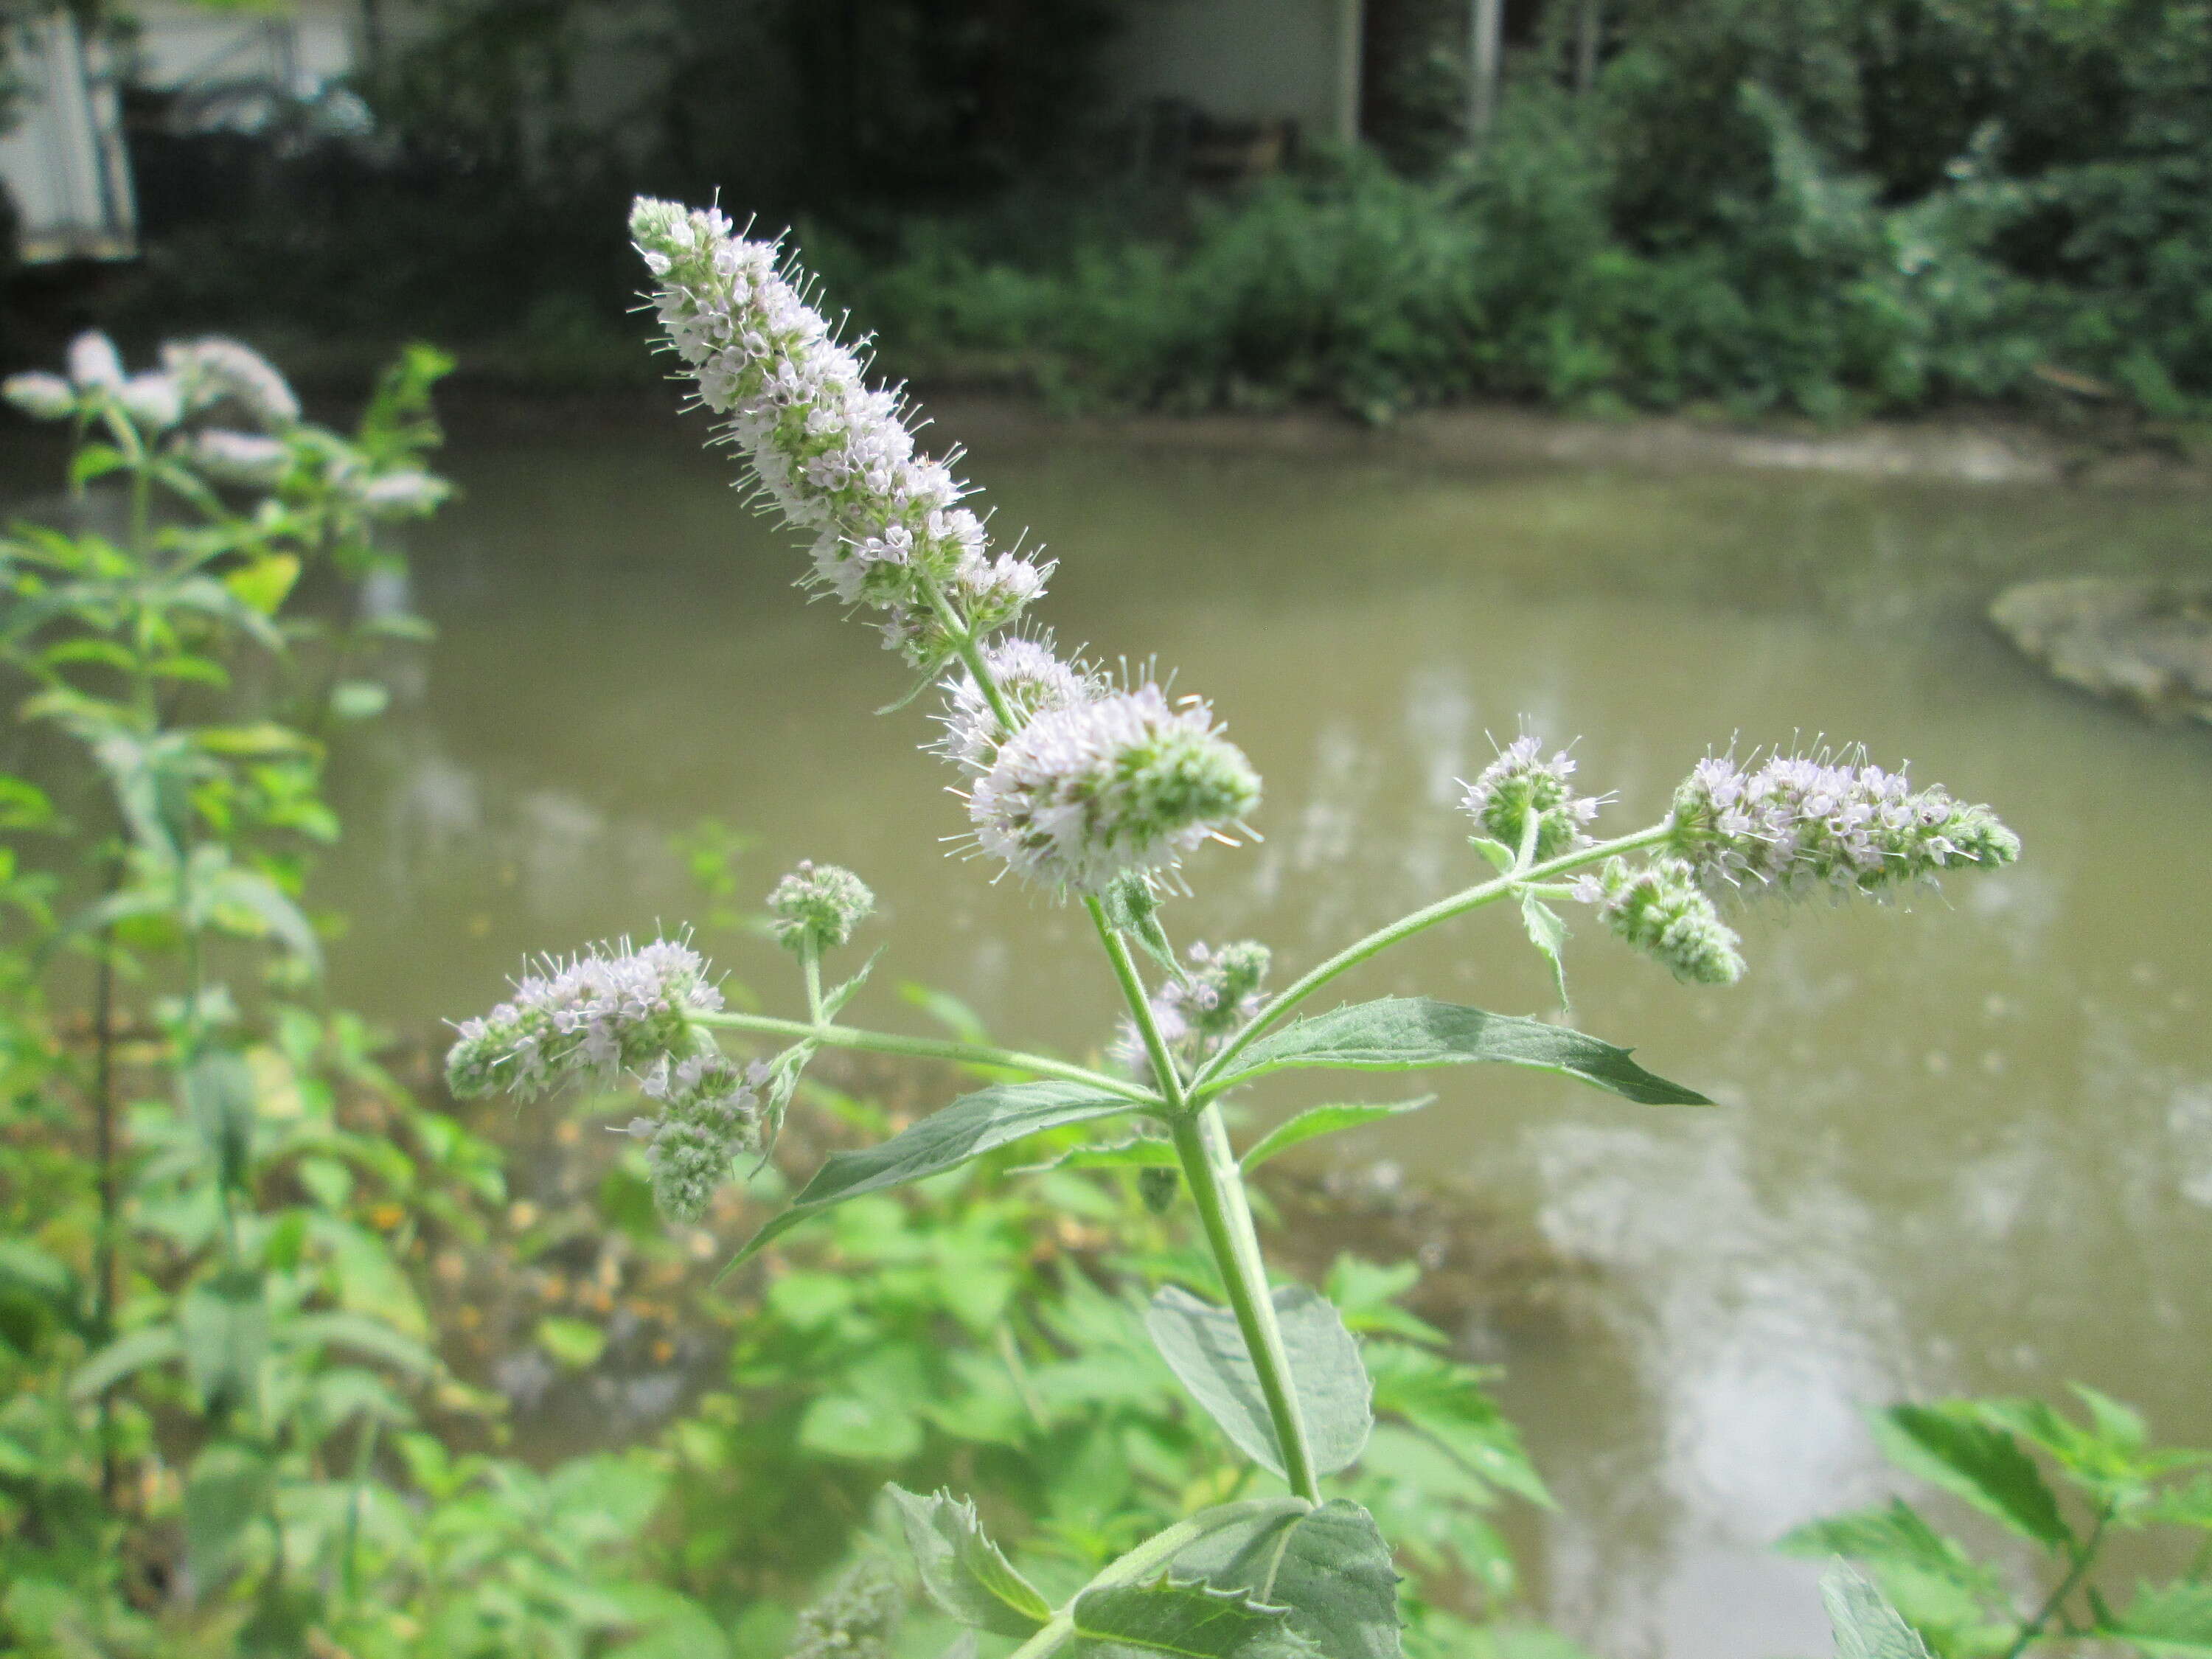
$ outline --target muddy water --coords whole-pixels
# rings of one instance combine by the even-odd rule
[[[1688,991],[1585,927],[1570,947],[1577,1021],[1723,1103],[1710,1113],[1643,1109],[1547,1079],[1455,1073],[1431,1109],[1347,1143],[1344,1155],[1463,1178],[1604,1268],[1591,1318],[1502,1339],[1510,1400],[1560,1499],[1557,1515],[1522,1523],[1537,1595],[1602,1653],[1727,1659],[1826,1650],[1810,1571],[1766,1549],[1792,1523],[1884,1489],[1857,1407],[1911,1393],[2054,1389],[2077,1377],[2140,1403],[2163,1434],[2212,1441],[2206,1358],[2212,1323],[2211,733],[2151,727],[2046,684],[1986,631],[1979,608],[2014,575],[2204,568],[2212,528],[2202,496],[2064,487],[1488,463],[1415,466],[1385,443],[1304,454],[1193,454],[1131,438],[1024,430],[1004,416],[950,419],[1006,525],[1034,525],[1063,562],[1046,615],[1065,641],[1160,663],[1212,700],[1267,777],[1262,847],[1202,854],[1172,920],[1180,938],[1261,936],[1292,966],[1480,873],[1453,805],[1457,785],[1523,722],[1576,750],[1620,829],[1646,822],[1707,746],[1829,734],[2001,808],[2027,842],[2022,866],[1899,908],[1754,915],[1745,923],[1753,975],[1734,991]],[[946,856],[962,819],[939,764],[915,750],[923,713],[872,715],[905,686],[872,636],[790,590],[798,555],[738,507],[722,466],[670,421],[462,442],[451,458],[468,494],[418,544],[420,599],[441,638],[349,774],[349,838],[320,894],[356,918],[337,992],[402,1026],[482,1007],[524,952],[683,919],[699,909],[670,838],[710,817],[757,837],[739,868],[748,896],[803,854],[849,863],[884,896],[892,949],[854,1018],[925,1029],[892,991],[903,980],[953,988],[1000,1032],[1079,1052],[1105,1034],[1106,977],[1079,919]],[[1431,933],[1346,984],[1358,995],[1419,990],[1522,1012],[1545,1006],[1540,969],[1496,913]],[[769,947],[739,935],[708,942],[775,1006],[793,994]]]

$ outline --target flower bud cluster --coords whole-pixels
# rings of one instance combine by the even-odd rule
[[[787,1659],[888,1659],[905,1611],[904,1595],[896,1575],[879,1558],[863,1558],[842,1574],[828,1592],[798,1614]]]
[[[650,1130],[647,1157],[656,1206],[671,1220],[690,1224],[703,1215],[714,1193],[726,1180],[734,1156],[757,1143],[761,1091],[769,1083],[770,1066],[757,1060],[743,1067],[716,1048],[707,1046],[679,1060],[667,1054],[641,1079],[641,1092],[661,1105],[661,1118]]]
[[[1677,978],[1693,983],[1735,984],[1746,971],[1737,935],[1721,918],[1688,862],[1663,855],[1636,868],[1619,858],[1608,860],[1600,872],[1577,879],[1574,896],[1595,906],[1610,928],[1627,943],[1668,967]]]
[[[946,463],[919,453],[897,392],[866,386],[861,358],[804,297],[798,272],[785,264],[775,242],[743,239],[719,210],[688,210],[678,204],[641,198],[632,210],[631,236],[658,285],[655,306],[672,346],[694,374],[703,404],[728,418],[728,434],[749,460],[763,495],[787,523],[814,536],[812,579],[848,605],[866,605],[882,613],[885,641],[921,665],[939,663],[951,647],[930,595],[940,595],[977,636],[1008,623],[1042,593],[1048,568],[1012,554],[991,556],[982,520],[959,503],[966,492]]]
[[[1065,662],[1053,652],[1049,641],[1011,636],[984,647],[982,653],[986,668],[1018,726],[1046,711],[1079,706],[1107,695],[1110,687],[1104,677],[1081,662]],[[936,746],[937,750],[973,777],[988,775],[1009,733],[972,674],[963,670],[945,681],[946,711],[941,719],[947,733]]]
[[[48,420],[90,416],[104,409],[122,415],[149,439],[178,425],[188,411],[184,389],[173,375],[161,371],[130,375],[110,337],[96,330],[77,335],[67,349],[66,377],[42,372],[18,374],[0,383],[0,396],[34,419]]]
[[[1164,1042],[1186,1065],[1197,1066],[1219,1049],[1229,1036],[1257,1014],[1263,1002],[1260,992],[1271,963],[1271,951],[1258,941],[1244,940],[1214,948],[1194,943],[1187,952],[1191,969],[1185,976],[1165,981],[1148,997],[1156,1028]],[[1151,1080],[1151,1061],[1141,1036],[1133,1022],[1125,1020],[1112,1048],[1113,1055],[1141,1080]]]
[[[1570,781],[1577,763],[1564,750],[1544,761],[1536,738],[1525,734],[1511,742],[1469,787],[1462,805],[1486,833],[1517,855],[1534,819],[1534,859],[1539,862],[1554,858],[1589,842],[1586,830],[1601,805],[1600,799],[1577,795]]]
[[[854,873],[840,866],[806,860],[784,877],[767,897],[772,928],[780,942],[795,952],[817,954],[848,942],[855,928],[874,911],[874,894]]]
[[[1243,753],[1218,733],[1207,705],[1194,697],[1171,708],[1158,684],[1146,683],[1130,690],[1039,713],[1001,745],[969,797],[977,846],[1040,885],[1098,893],[1117,877],[1172,866],[1199,843],[1237,824],[1258,805],[1261,781]]]
[[[633,951],[625,940],[613,949],[598,948],[515,982],[514,996],[485,1017],[463,1022],[447,1062],[447,1080],[456,1097],[471,1098],[501,1088],[529,1099],[578,1079],[610,1085],[625,1072],[647,1073],[672,1054],[690,1055],[697,1045],[690,1016],[721,1009],[722,994],[707,980],[703,959],[681,941],[660,939]]]
[[[1747,773],[1728,757],[1701,761],[1674,796],[1672,844],[1711,894],[1733,888],[1795,897],[1818,892],[1875,895],[1956,866],[1998,867],[2016,860],[2021,842],[1986,806],[1960,803],[1939,787],[1914,792],[1903,776],[1868,764],[1838,764],[1817,757],[1777,755]]]

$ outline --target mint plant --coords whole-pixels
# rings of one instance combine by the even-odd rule
[[[1401,1647],[1393,1553],[1369,1510],[1322,1486],[1358,1462],[1372,1431],[1376,1385],[1340,1309],[1313,1288],[1269,1280],[1244,1177],[1255,1154],[1365,1120],[1339,1107],[1305,1115],[1239,1158],[1222,1110],[1226,1097],[1286,1068],[1391,1072],[1492,1062],[1547,1071],[1644,1104],[1700,1106],[1706,1097],[1638,1066],[1626,1048],[1561,1025],[1420,997],[1391,997],[1302,1013],[1316,994],[1397,943],[1475,911],[1509,902],[1556,968],[1565,929],[1555,903],[1591,903],[1612,930],[1686,981],[1730,983],[1745,965],[1720,903],[1759,897],[1885,896],[1946,871],[2008,864],[2019,843],[1990,811],[1849,757],[1790,755],[1699,762],[1659,822],[1601,841],[1590,834],[1603,800],[1580,792],[1570,758],[1517,740],[1468,787],[1473,846],[1493,872],[1356,940],[1269,994],[1267,951],[1252,942],[1176,950],[1164,917],[1188,861],[1209,842],[1235,846],[1260,808],[1261,780],[1201,699],[1058,654],[1048,634],[1008,635],[1042,596],[1053,567],[1015,548],[997,550],[947,459],[922,455],[899,395],[868,386],[860,351],[842,343],[777,244],[743,237],[720,213],[641,199],[630,222],[671,348],[745,464],[759,506],[810,539],[809,585],[873,624],[916,678],[900,704],[939,690],[945,735],[933,745],[958,771],[972,854],[1088,915],[1121,1006],[1122,1066],[1114,1072],[985,1043],[910,1037],[840,1023],[869,968],[825,988],[824,965],[870,915],[868,890],[850,872],[803,867],[770,896],[779,935],[800,965],[804,1013],[788,1018],[726,1008],[702,957],[681,939],[595,949],[522,980],[509,1003],[461,1026],[448,1068],[457,1094],[633,1080],[659,1112],[639,1120],[664,1210],[692,1218],[742,1155],[769,1146],[811,1058],[830,1047],[952,1061],[1011,1078],[963,1096],[876,1146],[835,1153],[730,1265],[846,1201],[939,1173],[1043,1130],[1133,1120],[1138,1135],[1096,1155],[1175,1176],[1146,1189],[1164,1202],[1188,1193],[1212,1267],[1157,1293],[1146,1322],[1160,1358],[1260,1477],[1252,1493],[1200,1509],[1123,1553],[1056,1606],[1017,1571],[958,1496],[896,1496],[923,1584],[942,1611],[1032,1659],[1059,1652],[1382,1659]],[[741,1062],[726,1038],[759,1047]]]

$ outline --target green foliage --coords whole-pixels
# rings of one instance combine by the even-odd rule
[[[504,1190],[497,1152],[450,1117],[414,1100],[378,1060],[384,1037],[320,999],[321,928],[302,905],[313,851],[337,833],[321,790],[340,727],[381,709],[386,657],[428,629],[390,608],[351,621],[357,583],[401,566],[377,481],[398,478],[415,514],[443,494],[418,463],[440,438],[428,398],[449,361],[417,346],[386,374],[351,436],[277,416],[269,437],[282,462],[251,492],[196,472],[193,447],[100,391],[84,392],[75,461],[81,522],[122,524],[118,534],[20,523],[0,539],[0,644],[25,712],[67,739],[38,752],[52,775],[0,787],[7,832],[0,1005],[0,1645],[25,1655],[352,1652],[363,1659],[593,1652],[696,1626],[698,1609],[635,1577],[635,1532],[656,1505],[665,1476],[640,1455],[586,1460],[542,1475],[511,1461],[452,1453],[436,1436],[483,1437],[491,1407],[441,1360],[421,1270],[430,1252],[475,1243]],[[294,600],[306,571],[333,575],[343,608],[318,615]],[[64,986],[91,989],[88,1009],[50,1011],[47,980]]]
[[[1146,1313],[1146,1326],[1167,1364],[1240,1451],[1277,1476],[1284,1475],[1285,1461],[1261,1383],[1235,1315],[1170,1284],[1156,1293]],[[1275,1288],[1273,1299],[1316,1474],[1334,1474],[1358,1460],[1373,1429],[1372,1390],[1356,1343],[1331,1302],[1302,1285]]]
[[[1838,1633],[1838,1653],[1912,1656],[1921,1643],[1939,1659],[2018,1655],[2036,1644],[2098,1637],[2155,1652],[2200,1652],[2212,1638],[2212,1585],[2204,1577],[2212,1510],[2205,1497],[2212,1453],[2154,1447],[2137,1413],[2091,1389],[2075,1388],[2087,1420],[2076,1420],[2040,1400],[1964,1400],[1889,1407],[1874,1418],[1877,1440],[1891,1461],[2043,1553],[2047,1583],[2018,1603],[2002,1571],[1937,1528],[1902,1498],[1880,1508],[1818,1521],[1791,1532],[1779,1547],[1798,1555],[1845,1557],[1867,1567],[1873,1586],[1841,1568],[1823,1585]],[[2178,1527],[2188,1539],[2180,1575],[2162,1584],[2141,1583],[2124,1605],[2099,1581],[2098,1569],[2115,1534]]]
[[[1627,1050],[1560,1027],[1424,998],[1386,998],[1302,1018],[1251,1044],[1224,1076],[1207,1087],[1230,1087],[1285,1068],[1317,1066],[1390,1070],[1482,1062],[1503,1063],[1554,1073],[1644,1103],[1708,1105],[1705,1097],[1656,1077],[1633,1062]]]

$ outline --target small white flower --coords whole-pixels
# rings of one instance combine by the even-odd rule
[[[259,353],[235,340],[210,337],[197,341],[164,344],[162,363],[184,386],[188,408],[196,411],[227,398],[234,400],[255,421],[265,428],[280,430],[296,423],[301,413],[298,399],[283,375]]]
[[[41,420],[60,419],[75,412],[79,405],[76,392],[69,381],[58,374],[36,371],[14,374],[0,383],[0,396],[33,418]]]
[[[149,372],[130,377],[115,393],[118,404],[142,431],[155,436],[179,424],[185,414],[184,392],[174,377],[166,373]]]
[[[67,370],[70,381],[81,391],[118,392],[125,381],[125,372],[116,348],[105,332],[88,331],[77,336],[68,347]]]
[[[175,451],[185,461],[212,482],[252,489],[270,489],[282,480],[290,465],[290,453],[285,443],[279,439],[222,428],[207,428],[191,434]]]

